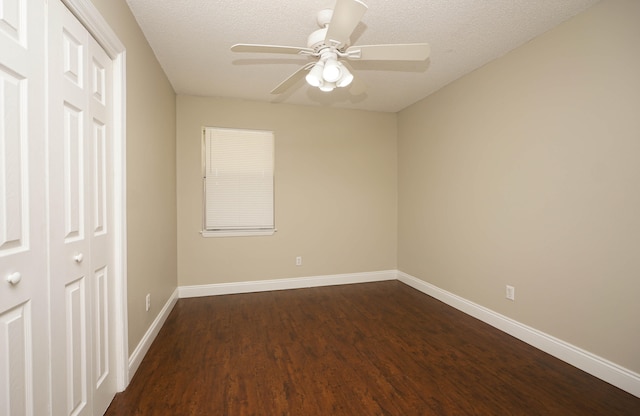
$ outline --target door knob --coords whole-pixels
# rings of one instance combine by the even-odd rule
[[[15,272],[7,276],[7,280],[11,285],[15,285],[19,283],[21,280],[21,275],[19,272]]]
[[[74,261],[77,263],[82,263],[84,257],[82,253],[77,253],[74,257]]]

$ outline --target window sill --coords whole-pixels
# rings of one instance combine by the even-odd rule
[[[278,229],[270,229],[268,230],[226,230],[220,231],[206,230],[200,231],[201,236],[206,238],[217,237],[239,237],[262,236],[270,236],[274,234]]]

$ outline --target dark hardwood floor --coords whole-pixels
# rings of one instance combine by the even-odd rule
[[[297,416],[380,415],[640,415],[640,399],[614,387],[397,281],[179,300],[125,392],[117,394],[106,415],[293,415]]]

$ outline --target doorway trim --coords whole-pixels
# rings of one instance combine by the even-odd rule
[[[115,297],[114,301],[115,309],[116,383],[117,391],[123,391],[129,383],[128,348],[127,276],[126,191],[126,48],[95,6],[90,0],[60,0],[70,10],[102,47],[113,62],[113,130],[114,150],[113,165],[114,235]]]

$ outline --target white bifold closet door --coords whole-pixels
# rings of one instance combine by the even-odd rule
[[[49,196],[51,291],[52,408],[54,415],[102,415],[114,396],[116,389],[114,334],[114,296],[112,180],[112,62],[95,40],[71,13],[57,0],[50,0],[49,5]]]
[[[27,0],[1,0],[0,5],[0,409],[0,415],[48,415],[49,385],[47,259],[46,197],[46,147],[45,40],[44,33],[45,9],[43,1]]]

